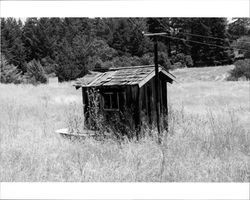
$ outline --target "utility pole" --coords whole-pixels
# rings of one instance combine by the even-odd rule
[[[146,36],[153,37],[154,43],[154,55],[155,73],[155,90],[156,108],[156,116],[157,124],[158,138],[158,142],[161,143],[161,138],[160,121],[160,112],[159,89],[159,75],[158,58],[158,37],[162,35],[166,35],[168,33],[144,33],[143,31],[143,35]]]

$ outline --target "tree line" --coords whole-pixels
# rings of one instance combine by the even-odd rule
[[[153,64],[153,41],[149,38],[144,36],[141,32],[166,32],[167,36],[159,38],[159,60],[160,64],[168,69],[182,67],[192,67],[213,66],[233,63],[235,55],[234,52],[234,47],[238,45],[237,41],[243,37],[243,41],[250,35],[248,18],[237,19],[234,23],[228,25],[226,18],[27,18],[23,23],[20,19],[10,18],[1,18],[1,82],[32,82],[46,82],[46,75],[54,74],[62,81],[73,80],[86,74],[88,70],[98,67],[102,68],[128,66]],[[244,42],[243,44],[243,49],[250,47]]]

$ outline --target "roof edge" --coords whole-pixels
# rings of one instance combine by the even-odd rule
[[[109,68],[109,71],[113,71],[127,69],[135,69],[142,68],[153,67],[156,65],[143,65],[139,66],[132,66],[124,67],[120,67],[114,68],[116,67]]]
[[[92,87],[94,83],[100,79],[100,78],[104,76],[106,72],[100,72],[92,71],[96,73],[97,73],[95,79],[89,83],[85,85],[81,85],[83,84],[77,82],[77,79],[73,84],[73,86],[77,89],[81,87],[84,88]],[[142,66],[134,66],[126,67],[114,68],[110,68],[109,72],[115,73],[115,71],[127,69],[131,69],[146,68],[150,67],[151,68],[156,66],[154,65],[144,65]],[[161,72],[171,80],[167,82],[173,83],[173,81],[177,82],[176,79],[176,78],[173,74],[169,72],[164,68],[160,65],[159,66],[159,73]],[[138,85],[140,87],[141,87],[146,84],[149,80],[155,76],[155,70],[154,70],[149,74],[140,82],[134,85]]]
[[[171,79],[171,83],[170,81],[171,85],[174,80],[176,83],[176,77],[172,74],[171,73],[166,71],[163,67],[159,66],[159,73],[161,72]],[[152,78],[155,76],[155,70],[153,71],[143,80],[138,84],[140,88],[144,85]]]

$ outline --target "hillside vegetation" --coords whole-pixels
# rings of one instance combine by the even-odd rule
[[[199,71],[195,69],[185,69],[173,72],[182,82],[169,85],[169,133],[165,135],[162,146],[157,144],[154,130],[150,133],[154,135],[149,137],[149,130],[143,129],[146,137],[139,142],[126,140],[122,143],[111,140],[99,142],[90,138],[82,141],[71,141],[56,134],[55,130],[66,127],[68,116],[75,117],[82,115],[81,91],[74,89],[70,83],[52,83],[45,85],[34,86],[28,85],[0,84],[0,141],[1,145],[0,156],[0,181],[151,181],[178,182],[203,181],[230,182],[234,181],[241,182],[249,182],[250,169],[249,164],[250,147],[249,104],[249,83],[245,81],[231,82],[219,81],[215,82],[216,77],[210,78],[205,81],[197,81],[198,77],[204,74],[208,74],[208,69],[203,68]],[[210,72],[220,76],[219,72],[223,68],[211,68]]]
[[[26,82],[35,84],[46,83],[46,75],[56,74],[60,81],[69,81],[83,76],[90,70],[96,67],[100,68],[130,66],[152,64],[154,59],[154,52],[153,41],[151,37],[147,37],[141,32],[148,33],[164,32],[167,34],[158,38],[158,43],[159,63],[167,69],[189,67],[200,67],[226,65],[231,64],[240,57],[245,59],[250,55],[249,18],[237,18],[232,24],[225,18],[28,18],[24,21],[18,20],[14,18],[0,18],[1,24],[1,56],[6,59],[8,66],[1,67],[2,75],[0,78],[0,83],[21,83]],[[33,72],[40,73],[37,77]]]

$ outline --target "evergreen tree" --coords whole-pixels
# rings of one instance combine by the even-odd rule
[[[25,73],[23,78],[25,83],[30,83],[35,85],[38,84],[43,83],[47,83],[48,81],[48,79],[42,66],[39,61],[35,60],[33,60],[28,63],[27,64],[27,72]]]
[[[113,39],[111,43],[110,44],[111,47],[117,50],[120,56],[124,55],[129,56],[142,56],[144,53],[149,51],[150,47],[150,42],[148,38],[144,37],[141,31],[143,30],[147,32],[147,25],[145,20],[134,19],[132,22],[131,19],[123,18],[121,19],[113,19],[114,26]]]
[[[41,19],[33,18],[28,18],[26,22],[25,23],[23,30],[23,40],[25,45],[26,55],[26,61],[28,62],[34,59],[39,60],[46,57],[54,58],[56,39],[59,39],[55,36],[58,34],[54,31],[55,28],[51,22],[49,18],[39,18]]]
[[[42,50],[40,49],[41,47],[39,46],[40,42],[38,36],[38,19],[36,18],[28,18],[25,23],[24,27],[23,28],[23,38],[22,38],[24,43],[26,56],[26,61],[28,62],[34,59],[38,60],[41,58]]]
[[[22,79],[21,71],[15,66],[13,64],[9,64],[4,55],[2,53],[0,56],[0,83],[14,83],[16,84],[21,83]]]
[[[209,66],[216,65],[227,64],[232,62],[232,50],[230,50],[230,44],[226,36],[226,19],[222,18],[198,18],[192,20],[190,27],[192,36],[191,34],[188,40],[196,41],[200,43],[191,42],[187,42],[191,47],[191,55],[194,61],[195,66]],[[221,38],[219,39],[213,39],[215,38]],[[202,35],[203,37],[198,36]]]
[[[5,56],[8,63],[17,66],[20,70],[24,70],[24,63],[26,58],[25,53],[24,45],[22,41],[22,22],[13,18],[6,18],[8,19],[1,18],[1,54]]]
[[[236,18],[234,22],[230,23],[228,27],[228,33],[230,34],[230,38],[233,39],[237,39],[242,36],[250,35],[250,18]]]

